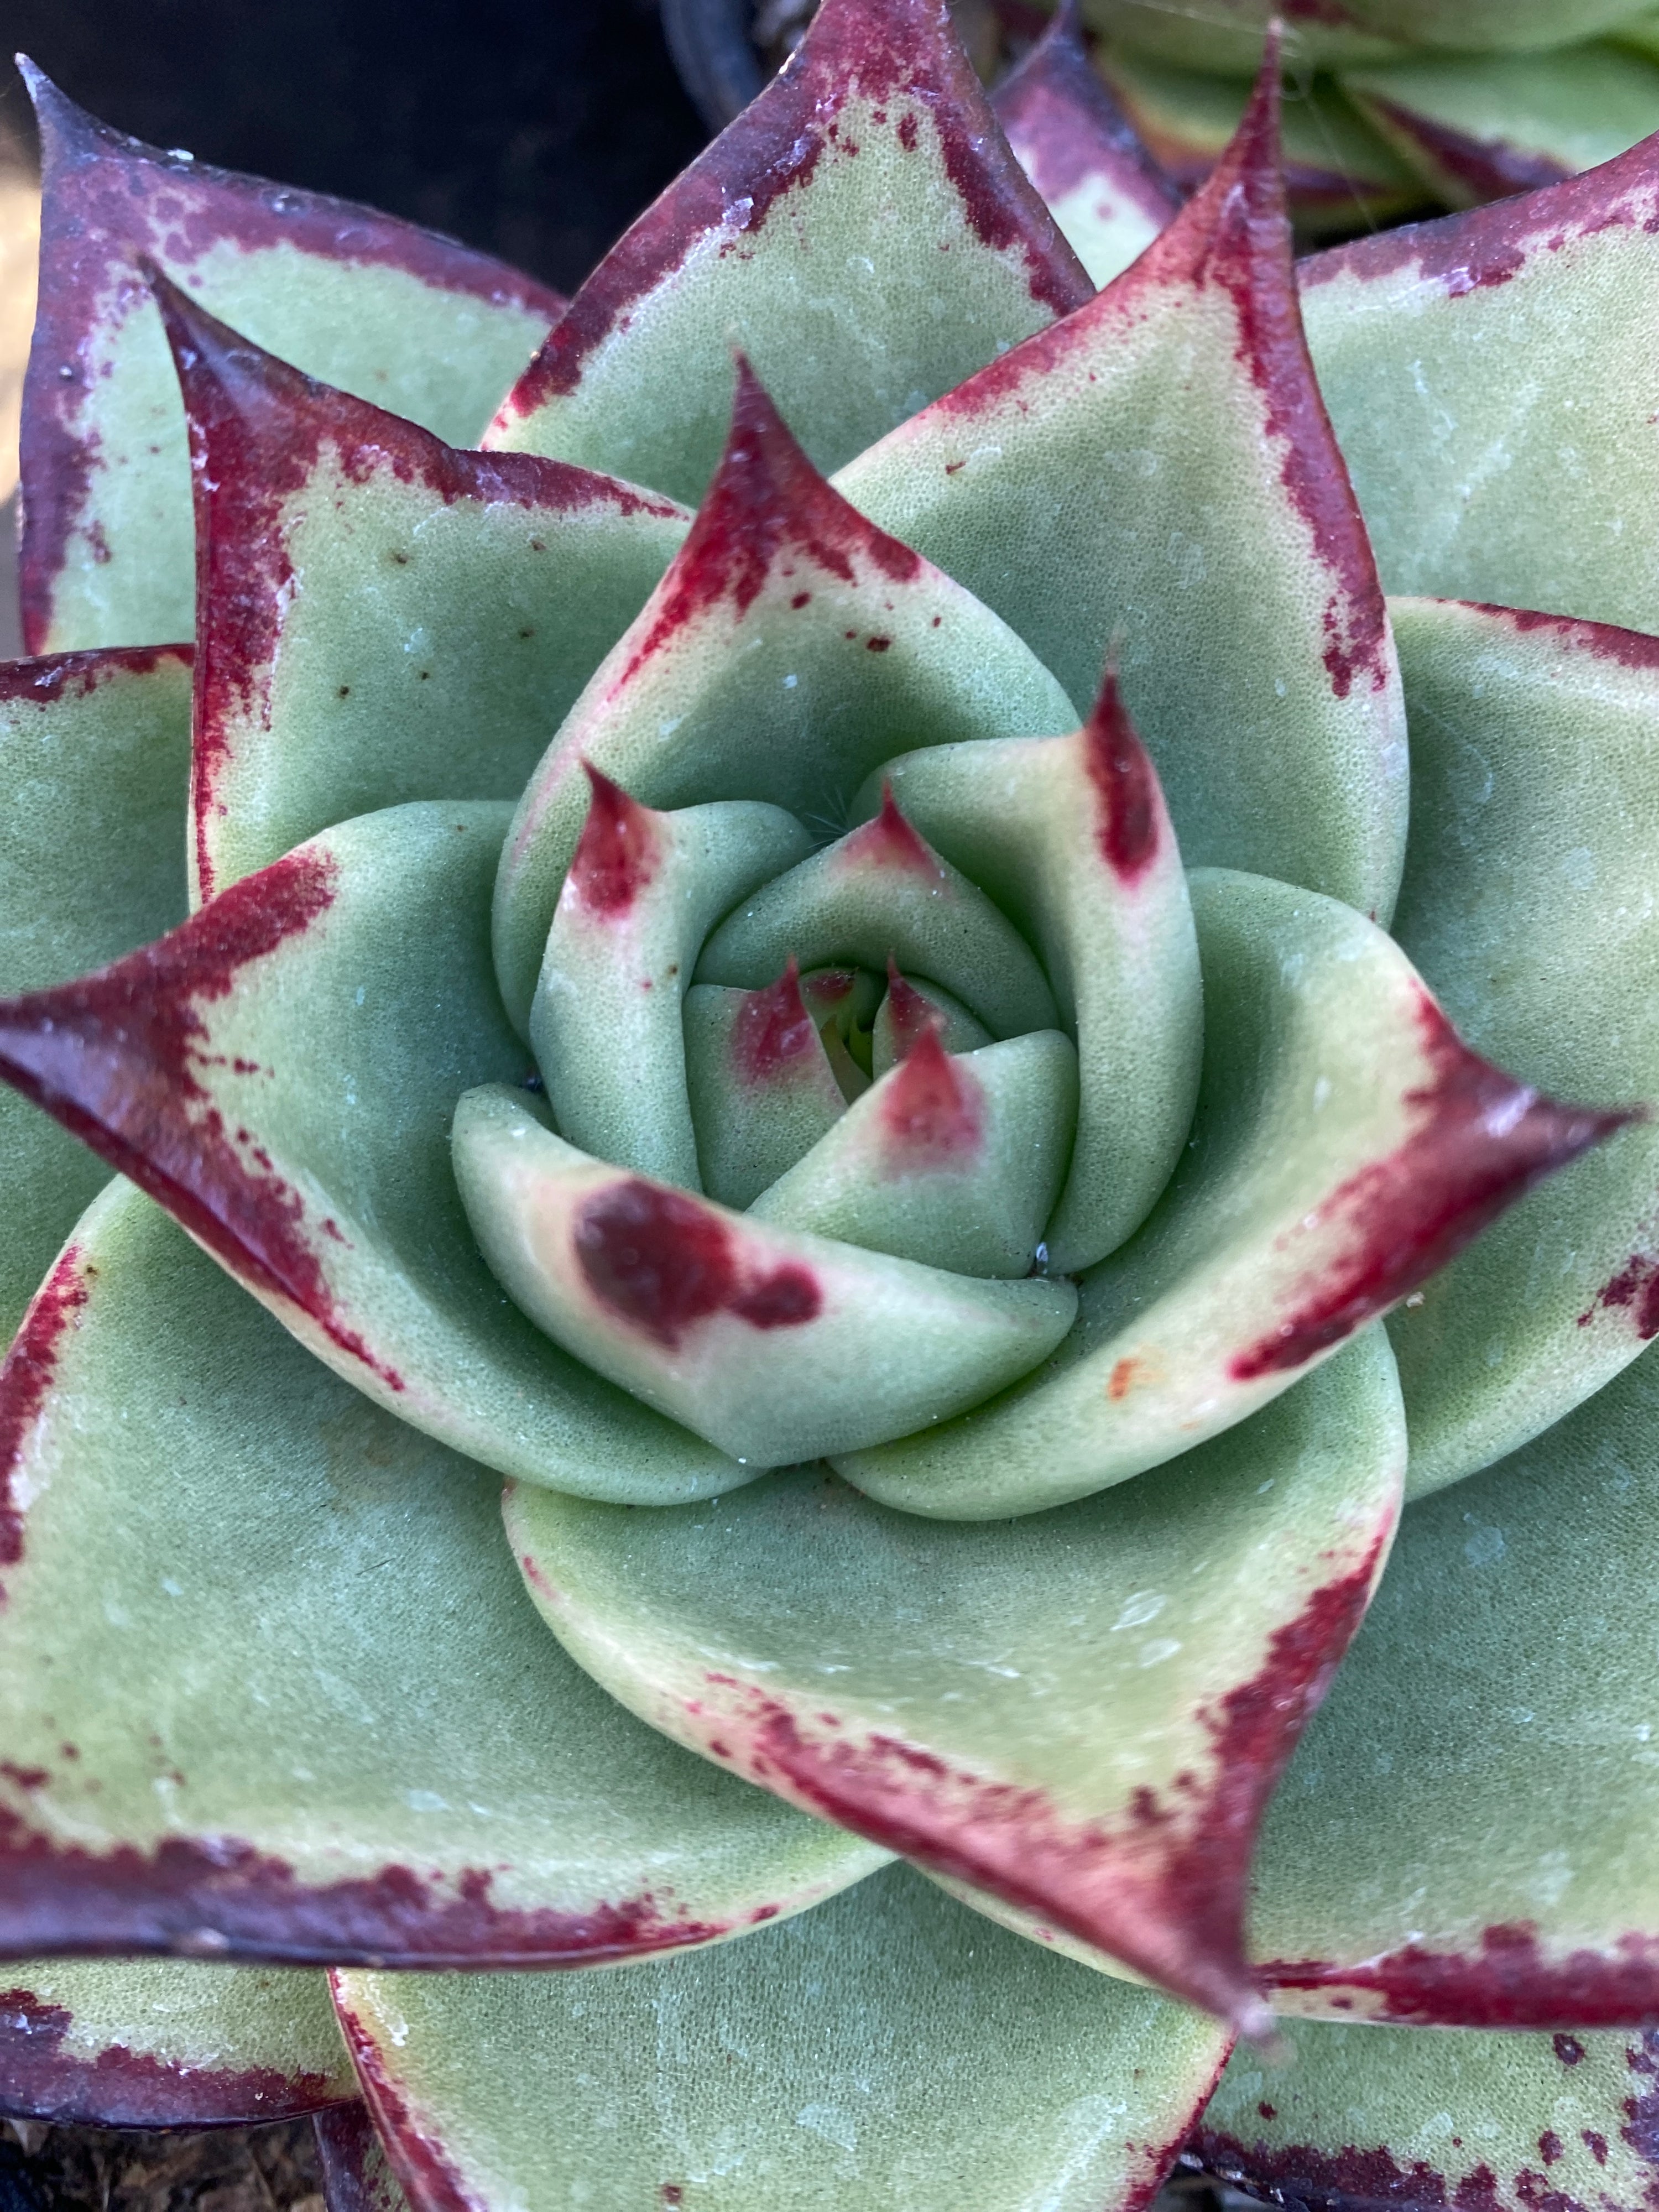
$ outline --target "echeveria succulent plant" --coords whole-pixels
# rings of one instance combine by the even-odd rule
[[[6,1326],[21,1319],[0,1384],[0,2105],[142,2125],[319,2109],[340,2203],[395,2196],[355,2091],[417,2206],[1076,2211],[1140,2204],[1180,2150],[1287,2195],[1559,2211],[1650,2201],[1659,1970],[1653,1681],[1659,1305],[1655,726],[1659,710],[1659,144],[1528,198],[1323,255],[1293,271],[1276,148],[1273,58],[1215,175],[1098,294],[987,107],[938,0],[830,0],[787,70],[633,228],[567,307],[460,247],[118,139],[40,87],[47,160],[41,316],[27,401],[26,660],[0,673]],[[1004,106],[1030,170],[1082,237],[1086,191],[1120,157],[1060,29]]]

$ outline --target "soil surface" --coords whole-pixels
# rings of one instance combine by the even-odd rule
[[[0,2120],[0,2212],[325,2212],[314,2137],[308,2119],[252,2129],[164,2134],[48,2126],[37,2123]]]

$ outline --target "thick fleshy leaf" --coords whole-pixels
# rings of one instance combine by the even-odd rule
[[[544,1127],[526,1093],[496,1084],[466,1094],[455,1112],[454,1166],[462,1200],[483,1257],[519,1307],[570,1353],[752,1470],[862,1448],[950,1417],[1040,1365],[1066,1334],[1078,1308],[1069,1281],[990,1281],[763,1223],[592,1158]]]
[[[746,350],[822,469],[835,468],[988,360],[1091,296],[1091,282],[1009,150],[941,0],[826,0],[787,67],[631,228],[584,285],[491,426],[488,442],[559,455],[696,501],[718,463],[732,405],[733,343]]]
[[[1369,1621],[1270,1810],[1256,1863],[1252,1949],[1280,2008],[1332,2016],[1497,2028],[1602,2028],[1652,2021],[1659,2013],[1659,1864],[1650,1845],[1659,1809],[1652,1650],[1659,1630],[1659,1591],[1651,1565],[1659,1492],[1659,1358],[1650,1352],[1555,1428],[1482,1475],[1412,1506]]]
[[[930,981],[902,976],[894,964],[890,964],[887,989],[876,1009],[871,1030],[872,1073],[877,1079],[902,1060],[929,1030],[934,1030],[947,1053],[964,1053],[977,1050],[993,1042],[989,1034],[952,995]]]
[[[722,1204],[742,1210],[798,1161],[839,1121],[848,1103],[792,960],[777,983],[754,992],[696,985],[685,997],[684,1028],[686,1073],[702,1188]]]
[[[1341,232],[1399,219],[1429,197],[1417,172],[1328,79],[1322,78],[1285,88],[1283,114],[1283,158],[1290,212],[1304,233]],[[1168,176],[1189,191],[1206,181],[1236,131],[1249,96],[1246,82],[1176,68],[1118,52],[1106,64],[1112,88],[1134,129]]]
[[[1595,2204],[1607,2212],[1649,2212],[1659,2156],[1659,2034],[1425,2034],[1399,2027],[1285,2021],[1282,2063],[1265,2068],[1258,2053],[1237,2050],[1190,2142],[1188,2155],[1219,2178],[1282,2205],[1460,2206],[1515,2212]]]
[[[1449,57],[1346,75],[1344,88],[1437,196],[1453,207],[1463,207],[1555,182],[1610,160],[1659,129],[1659,70],[1608,46],[1591,45],[1561,53],[1474,58]]]
[[[1404,726],[1393,647],[1371,556],[1297,325],[1274,133],[1277,77],[1265,75],[1233,143],[1210,181],[1132,268],[1069,320],[1016,349],[859,459],[838,479],[848,497],[1005,615],[1078,698],[1092,697],[1115,652],[1126,699],[1158,767],[1187,861],[1241,866],[1310,885],[1386,919],[1399,878],[1407,809]]]
[[[730,907],[810,851],[811,837],[793,816],[775,806],[733,800],[662,813],[646,808],[590,766],[591,799],[581,835],[549,931],[530,1015],[530,1036],[556,1121],[568,1140],[610,1161],[696,1189],[702,1187],[689,1092],[682,1008],[684,991],[708,930]]]
[[[587,809],[586,766],[600,769],[644,804],[661,810],[738,797],[773,802],[817,829],[842,827],[850,797],[879,761],[903,745],[1066,729],[1077,718],[1062,690],[1017,635],[963,588],[872,525],[830,488],[806,459],[750,371],[742,365],[727,453],[689,538],[658,590],[579,700],[523,796],[503,859],[495,915],[497,970],[509,1012],[524,1021],[559,891]]]
[[[1207,0],[1202,9],[1170,8],[1165,0],[1085,0],[1088,20],[1138,49],[1200,68],[1245,75],[1255,66],[1270,21],[1285,17],[1287,58],[1320,67],[1388,58],[1391,49],[1404,56],[1413,45],[1481,52],[1553,48],[1594,35],[1639,14],[1650,0],[1297,0],[1287,8],[1278,0]]]
[[[1088,1266],[1118,1246],[1144,1219],[1166,1183],[1187,1137],[1200,1075],[1202,1020],[1199,962],[1187,882],[1155,773],[1109,678],[1087,726],[1068,738],[1045,741],[983,742],[931,750],[890,763],[886,775],[926,834],[1037,944],[1079,1049],[1081,1092],[1077,1135],[1065,1188],[1047,1232],[1049,1264],[1064,1272]]]
[[[1072,1153],[1078,1103],[1077,1055],[1068,1038],[1055,1030],[1039,1031],[961,1057],[949,1055],[931,1024],[905,1057],[842,1116],[811,1152],[755,1199],[749,1216],[969,1274],[1019,1277],[1030,1270]]]
[[[370,2101],[416,2212],[558,2212],[567,2208],[705,2207],[717,2212],[1091,2212],[1148,2201],[1214,2078],[1227,2040],[1215,2024],[1151,1992],[1111,1984],[993,1930],[904,1869],[892,1869],[822,1910],[704,1959],[664,1961],[606,1976],[404,1977],[346,1972],[333,1977],[337,2005]]]
[[[237,335],[157,277],[191,428],[199,561],[191,859],[198,898],[268,863],[336,822],[410,799],[517,798],[558,720],[662,574],[690,520],[674,504],[556,461],[459,452],[412,423],[311,380]]]
[[[875,1498],[915,1512],[979,1519],[1030,1511],[1120,1482],[1229,1427],[1281,1392],[1363,1324],[1409,1293],[1509,1204],[1629,1118],[1554,1104],[1463,1046],[1394,940],[1346,907],[1257,878],[1200,870],[1193,880],[1207,1012],[1203,1079],[1192,1137],[1167,1192],[1136,1239],[1083,1278],[1078,1325],[1049,1366],[959,1421],[874,1450],[836,1455],[846,1476]]]
[[[185,847],[179,827],[189,771],[190,653],[184,647],[18,662],[0,672],[0,783],[8,793],[3,837],[0,837],[0,991],[10,993],[54,985],[130,951],[184,917],[185,904]],[[0,1091],[0,1182],[6,1228],[0,1243],[0,1346],[9,1341],[26,1306],[75,1221],[106,1177],[96,1159],[9,1091]]]
[[[1266,1797],[1362,1614],[1398,1514],[1406,1439],[1391,1358],[1376,1330],[1300,1391],[1163,1476],[1042,1517],[995,1527],[933,1523],[875,1507],[819,1469],[793,1470],[685,1513],[623,1512],[514,1486],[505,1501],[508,1529],[539,1607],[581,1665],[653,1724],[782,1796],[1045,1917],[1185,1996],[1260,2028],[1261,2014],[1243,1963],[1242,1924],[1249,1846]]]
[[[319,1972],[155,1960],[117,1961],[22,1959],[0,1968],[0,2112],[63,2124],[129,2128],[162,2128],[258,2124],[355,2099],[357,2083],[335,2021],[326,1981]]]
[[[146,257],[250,338],[301,368],[465,446],[477,437],[505,386],[563,306],[557,295],[483,254],[373,210],[213,168],[181,152],[161,153],[97,124],[34,71],[30,79],[41,122],[45,178],[40,310],[24,400],[22,582],[26,638],[32,651],[189,636],[193,600],[191,514],[184,422],[161,321],[137,265]]]
[[[1079,31],[1075,0],[1062,0],[1048,30],[996,89],[992,104],[1013,151],[1095,284],[1103,285],[1126,268],[1172,219],[1181,198],[1145,148],[1091,63]]]
[[[696,1496],[742,1479],[731,1462],[565,1358],[514,1310],[478,1256],[454,1186],[447,1139],[454,1101],[473,1084],[520,1079],[528,1071],[493,990],[488,943],[489,888],[507,817],[504,806],[428,804],[388,810],[342,826],[231,887],[168,937],[90,978],[0,1004],[0,1072],[163,1205],[321,1358],[404,1419],[501,1471],[644,1501]]]
[[[15,1353],[0,1384],[0,1468],[9,1500],[0,1651],[0,1948],[167,1950],[276,1960],[579,1964],[713,1939],[810,1902],[868,1870],[879,1854],[732,1782],[640,1727],[562,1655],[528,1603],[501,1536],[494,1481],[351,1391],[284,1334],[139,1193],[118,1183],[94,1203],[56,1273],[29,1361]]]
[[[811,968],[842,961],[878,969],[890,958],[907,975],[926,975],[966,1005],[993,1036],[1009,1037],[1055,1025],[1056,1009],[1047,980],[1030,947],[990,898],[931,848],[905,819],[887,788],[878,814],[742,902],[711,936],[698,963],[698,981],[755,990],[774,978],[792,955]]]
[[[1659,141],[1649,140],[1596,171],[1521,198],[1336,248],[1301,264],[1302,307],[1322,389],[1352,477],[1385,586],[1392,592],[1456,596],[1659,631],[1659,446],[1652,437],[1653,363],[1659,343]]]
[[[367,2108],[360,2102],[329,2108],[315,2116],[313,2125],[326,2212],[409,2212],[409,2203],[392,2171]]]
[[[1400,602],[1397,611],[1413,735],[1412,840],[1396,933],[1470,1044],[1555,1096],[1659,1099],[1659,922],[1651,892],[1659,863],[1659,774],[1653,738],[1659,719],[1659,640],[1625,631],[1455,603]],[[1528,1199],[1390,1322],[1411,1421],[1413,1495],[1460,1477],[1520,1445],[1604,1383],[1659,1329],[1659,1255],[1654,1203],[1659,1187],[1659,1128],[1631,1132]]]

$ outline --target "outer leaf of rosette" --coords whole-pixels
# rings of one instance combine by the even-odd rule
[[[1437,196],[1452,207],[1468,207],[1505,195],[1552,184],[1612,159],[1659,129],[1659,68],[1607,45],[1589,45],[1564,52],[1477,58],[1449,56],[1345,75],[1344,89]]]
[[[475,441],[504,386],[563,307],[558,295],[485,255],[368,209],[208,167],[185,153],[162,153],[104,127],[31,70],[42,136],[45,181],[39,314],[24,398],[22,586],[26,637],[32,650],[131,643],[189,635],[193,599],[191,505],[183,416],[159,317],[137,266],[145,257],[249,337],[311,374],[412,419],[458,446]]]
[[[719,461],[731,405],[732,343],[750,355],[823,469],[835,468],[989,359],[1088,299],[1091,283],[1003,139],[942,0],[826,0],[785,70],[633,226],[583,286],[490,427],[488,443],[556,454],[697,501]]]
[[[189,775],[190,649],[167,647],[19,662],[0,672],[0,786],[6,793],[6,831],[0,842],[0,989],[9,993],[57,984],[129,951],[182,919],[185,909],[185,853],[178,829]],[[97,1161],[9,1091],[0,1091],[0,1182],[7,1222],[0,1246],[0,1344],[9,1341],[29,1300],[74,1223],[105,1178]]]
[[[1088,724],[1068,738],[946,745],[900,757],[883,771],[908,815],[1036,945],[1079,1054],[1080,1098],[1077,1136],[1065,1188],[1047,1231],[1050,1265],[1063,1272],[1089,1266],[1121,1244],[1145,1219],[1170,1176],[1189,1129],[1202,1053],[1202,1011],[1198,954],[1186,877],[1155,774],[1109,677]]]
[[[684,1515],[625,1513],[511,1487],[505,1509],[514,1546],[548,1622],[584,1667],[653,1725],[783,1796],[1044,1918],[1185,1997],[1258,2029],[1262,2023],[1241,1948],[1247,1871],[1254,1831],[1277,1776],[1362,1615],[1398,1514],[1406,1439],[1392,1361],[1375,1330],[1303,1389],[1151,1482],[1000,1527],[928,1522],[875,1506],[819,1469],[793,1469]]]
[[[1065,1336],[1078,1308],[1070,1283],[980,1279],[763,1222],[593,1158],[547,1130],[526,1095],[497,1084],[468,1093],[455,1111],[455,1176],[480,1250],[519,1308],[571,1354],[752,1471],[860,1447],[842,1439],[886,1440],[956,1413],[1039,1365]]]
[[[1282,120],[1285,176],[1290,213],[1303,233],[1339,232],[1401,217],[1431,197],[1418,173],[1328,77],[1287,85]],[[1115,98],[1164,172],[1188,191],[1202,185],[1224,152],[1249,100],[1248,82],[1183,69],[1114,51],[1104,65]]]
[[[191,434],[198,555],[191,870],[198,898],[264,865],[333,823],[412,799],[517,799],[556,723],[662,574],[690,519],[672,503],[585,471],[533,457],[461,453],[412,423],[308,379],[238,336],[158,276],[155,283],[177,362]]]
[[[869,1452],[836,1455],[836,1466],[872,1497],[917,1513],[981,1519],[1042,1509],[1142,1474],[1257,1411],[1366,1322],[1411,1292],[1507,1206],[1632,1116],[1556,1104],[1463,1045],[1394,940],[1348,908],[1259,878],[1202,870],[1193,878],[1206,1011],[1203,1079],[1192,1136],[1166,1193],[1137,1237],[1083,1278],[1078,1326],[1048,1366],[958,1421]]]
[[[1409,56],[1413,46],[1474,52],[1549,49],[1592,36],[1638,15],[1649,0],[1323,0],[1316,10],[1297,7],[1286,27],[1286,59],[1323,68]],[[1277,0],[1215,0],[1200,13],[1172,10],[1155,0],[1085,0],[1087,20],[1138,49],[1200,68],[1246,75],[1255,66],[1269,23],[1281,13]]]
[[[1311,1729],[1268,1815],[1257,1861],[1251,1948],[1276,2007],[1319,2016],[1497,2029],[1599,2029],[1651,2022],[1659,2013],[1659,1870],[1649,1844],[1659,1811],[1651,1652],[1659,1624],[1652,1554],[1659,1489],[1659,1365],[1651,1352],[1524,1450],[1407,1511],[1395,1560],[1327,1708]]]
[[[1659,1098],[1659,923],[1650,893],[1659,863],[1654,729],[1659,715],[1659,641],[1640,635],[1504,610],[1422,600],[1397,607],[1413,732],[1413,836],[1396,933],[1471,1044],[1547,1092],[1626,1100]],[[1411,1421],[1413,1495],[1473,1472],[1533,1437],[1605,1383],[1659,1330],[1659,1129],[1633,1130],[1529,1198],[1390,1321]]]
[[[1653,370],[1659,331],[1659,140],[1649,140],[1585,175],[1481,209],[1330,250],[1301,264],[1302,307],[1322,392],[1352,477],[1385,586],[1392,592],[1452,595],[1659,631],[1659,455],[1650,423],[1659,397]]]
[[[994,1036],[1009,1037],[1054,1025],[1057,1015],[1049,986],[1030,946],[984,891],[930,848],[884,791],[880,813],[735,905],[702,948],[698,981],[756,989],[774,978],[792,955],[814,966],[842,960],[876,969],[891,959],[903,970],[932,977],[967,1006]]]
[[[1079,31],[1074,0],[1067,0],[1028,54],[997,87],[992,104],[1013,151],[1095,284],[1104,284],[1125,269],[1168,223],[1180,205],[1180,196],[1153,160],[1091,64]]]
[[[1223,2180],[1278,2203],[1480,2204],[1498,2212],[1534,2212],[1541,2203],[1600,2204],[1613,2212],[1637,2212],[1650,2202],[1655,2168],[1654,2125],[1659,2116],[1659,2035],[1651,2029],[1633,2033],[1427,2035],[1404,2028],[1286,2020],[1279,2023],[1283,2062],[1265,2067],[1258,2052],[1237,2049],[1188,2145],[1187,2158]]]
[[[368,2098],[416,2212],[561,2212],[565,2206],[719,2206],[722,2212],[797,2212],[834,2205],[874,2212],[1093,2212],[1148,2201],[1214,2079],[1227,2039],[1217,2025],[1149,1991],[1110,1984],[994,1930],[902,1868],[811,1913],[706,1959],[656,1961],[616,1976],[443,1977],[341,1972],[332,1981]]]
[[[748,368],[742,364],[726,454],[690,535],[657,591],[578,701],[524,793],[503,856],[494,915],[497,972],[512,1018],[525,1022],[549,925],[587,811],[586,764],[603,771],[643,804],[663,811],[730,797],[770,801],[817,829],[840,830],[851,795],[878,763],[902,744],[1064,729],[1076,719],[1062,690],[1018,637],[969,592],[864,519],[817,475]]]
[[[488,945],[489,896],[507,808],[432,804],[386,810],[340,826],[222,893],[171,935],[92,976],[0,1004],[0,1073],[161,1203],[304,1343],[370,1397],[447,1443],[503,1471],[659,1503],[728,1487],[741,1477],[731,1462],[567,1358],[517,1314],[479,1258],[455,1188],[447,1138],[454,1100],[478,1082],[521,1080],[529,1071],[494,992]]]
[[[0,1969],[0,2112],[58,2124],[146,2129],[258,2124],[325,2108],[355,2099],[358,2086],[333,2016],[326,1981],[319,1972],[157,1960],[21,1959]]]
[[[118,1182],[86,1215],[0,1380],[0,1474],[9,1511],[0,1632],[0,1947],[15,1952],[170,1951],[276,1961],[378,1960],[442,1965],[588,1964],[716,1939],[806,1904],[866,1872],[879,1855],[729,1781],[630,1719],[561,1653],[534,1616],[501,1540],[493,1480],[352,1391],[290,1339],[139,1193]]]
[[[1405,730],[1392,641],[1369,546],[1299,330],[1275,144],[1276,75],[1265,72],[1234,141],[1209,182],[1138,261],[1085,308],[1006,356],[857,459],[837,479],[846,495],[1003,614],[1079,698],[1093,696],[1109,655],[1157,766],[1187,861],[1243,867],[1310,886],[1387,920],[1401,866],[1407,808]]]
[[[1071,1157],[1078,1103],[1077,1055],[1068,1038],[1054,1030],[1036,1032],[962,1056],[950,1055],[932,1027],[903,1059],[845,1111],[814,1146],[753,1200],[748,1216],[968,1274],[1018,1277],[1029,1273]]]
[[[683,997],[707,932],[726,908],[810,850],[811,838],[793,817],[777,808],[749,801],[730,801],[659,813],[641,806],[604,775],[589,769],[592,803],[548,935],[529,1020],[530,1036],[556,1123],[571,1141],[606,1159],[695,1189],[700,1188],[697,1140],[688,1088]]]

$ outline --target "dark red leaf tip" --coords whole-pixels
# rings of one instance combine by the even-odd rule
[[[908,871],[936,880],[945,873],[938,856],[901,811],[889,780],[884,780],[881,809],[874,817],[848,835],[841,846],[839,856],[844,866]]]
[[[573,1228],[573,1245],[578,1267],[593,1297],[615,1316],[672,1351],[690,1329],[721,1313],[730,1313],[759,1330],[803,1325],[817,1316],[823,1297],[811,1271],[797,1262],[753,1265],[720,1215],[702,1201],[672,1188],[632,1176],[602,1188],[580,1206]]]
[[[773,984],[747,994],[738,1009],[731,1036],[732,1059],[741,1080],[752,1086],[787,1077],[805,1060],[817,1060],[823,1053],[812,1017],[802,995],[798,961],[791,954],[783,975]]]
[[[888,991],[886,999],[895,1061],[904,1060],[938,1019],[936,1010],[927,998],[899,972],[893,955],[890,953],[887,964]]]
[[[893,1174],[969,1164],[980,1156],[984,1137],[984,1094],[978,1079],[943,1047],[939,1018],[932,1016],[889,1076],[879,1108],[887,1166]]]
[[[1135,729],[1121,695],[1115,667],[1109,666],[1094,709],[1082,735],[1086,770],[1096,795],[1096,842],[1101,856],[1121,882],[1130,887],[1139,882],[1156,860],[1162,843],[1164,816],[1156,769]]]
[[[567,878],[567,888],[587,912],[605,921],[620,921],[630,913],[637,898],[653,878],[662,857],[663,842],[659,817],[586,759],[581,763],[591,787],[589,805]]]
[[[1343,1248],[1275,1328],[1233,1359],[1229,1372],[1240,1382],[1299,1367],[1395,1304],[1449,1261],[1477,1233],[1539,1182],[1627,1125],[1647,1118],[1644,1108],[1597,1109],[1561,1104],[1539,1095],[1467,1048],[1426,990],[1420,993],[1418,1012],[1426,1079],[1407,1096],[1415,1124],[1396,1150],[1340,1185],[1320,1210],[1324,1219],[1341,1222],[1347,1234]]]

